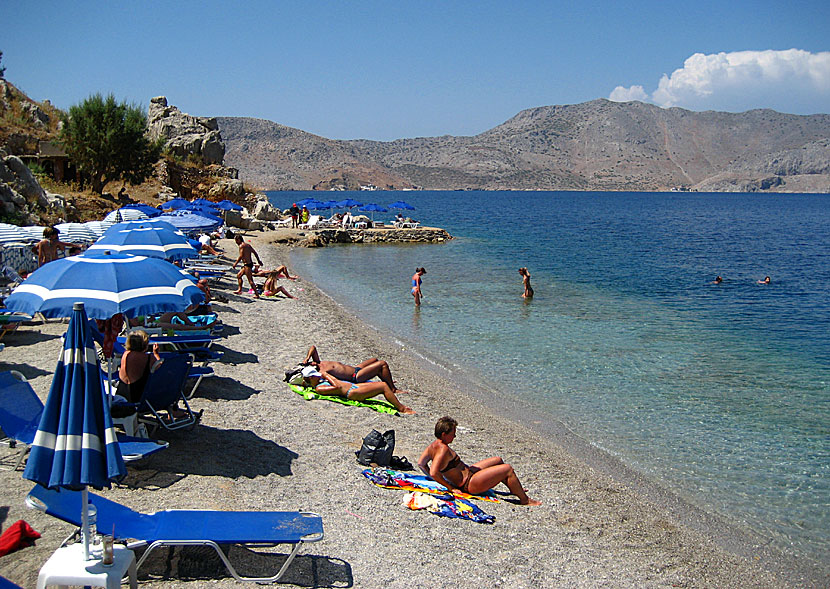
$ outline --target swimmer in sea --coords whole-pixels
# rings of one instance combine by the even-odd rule
[[[758,279],[757,284],[762,285],[768,285],[771,283],[771,279],[770,276],[766,276],[763,280],[759,280]]]
[[[526,267],[523,267],[518,270],[519,274],[523,276],[523,281],[524,291],[522,297],[526,299],[532,298],[534,296],[534,292],[530,284],[530,274]]]
[[[415,306],[420,306],[421,298],[422,298],[421,287],[422,277],[426,272],[425,268],[421,267],[416,269],[416,273],[412,276],[412,286],[411,293],[415,300]]]
[[[418,466],[426,474],[453,492],[458,491],[469,494],[481,494],[495,487],[500,483],[504,483],[512,493],[518,497],[521,504],[534,506],[541,505],[541,501],[531,499],[521,484],[512,467],[497,456],[486,459],[469,466],[462,461],[456,452],[448,446],[455,439],[457,422],[449,417],[442,417],[436,422],[434,434],[437,439],[428,446],[419,459]]]
[[[718,275],[713,282],[713,284],[721,284],[722,282],[722,277],[719,275]]]

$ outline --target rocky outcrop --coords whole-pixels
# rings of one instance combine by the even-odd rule
[[[215,118],[201,117],[195,117],[181,112],[177,107],[168,105],[166,97],[161,96],[151,99],[148,111],[148,124],[150,137],[154,139],[163,138],[169,151],[178,157],[185,158],[192,156],[197,156],[206,164],[222,164],[224,159],[225,147]]]
[[[441,243],[454,238],[445,230],[438,228],[418,228],[416,229],[324,229],[313,232],[307,236],[304,245],[308,247],[318,247],[330,243]]]
[[[39,224],[39,217],[37,211],[46,211],[61,216],[65,215],[65,199],[60,195],[48,193],[42,188],[27,166],[18,157],[0,152],[0,211],[7,218],[20,221],[27,224]]]

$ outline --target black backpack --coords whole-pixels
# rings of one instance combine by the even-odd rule
[[[379,466],[389,466],[392,460],[395,444],[395,434],[394,430],[389,430],[382,434],[373,429],[364,439],[360,451],[356,452],[358,463],[367,466],[374,463]]]

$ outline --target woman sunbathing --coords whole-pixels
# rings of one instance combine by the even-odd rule
[[[457,422],[449,417],[441,417],[435,425],[436,441],[431,443],[419,458],[418,465],[421,470],[451,491],[459,491],[469,494],[481,494],[503,482],[512,493],[518,497],[522,505],[541,505],[540,501],[531,499],[526,493],[512,467],[499,457],[492,457],[468,466],[460,458],[448,445],[455,439]]]
[[[339,380],[325,370],[319,371],[312,366],[307,366],[302,371],[304,384],[320,394],[339,396],[358,401],[362,401],[381,394],[402,414],[415,414],[415,411],[401,403],[386,383],[381,381],[364,382],[356,384]]]

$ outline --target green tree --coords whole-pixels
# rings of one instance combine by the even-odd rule
[[[163,140],[152,142],[147,135],[147,117],[140,107],[117,102],[112,94],[105,98],[96,93],[80,104],[72,106],[61,133],[61,138],[65,151],[82,172],[88,175],[93,191],[100,194],[106,184],[111,181],[123,180],[133,184],[140,184],[152,174],[152,166],[160,157]]]

